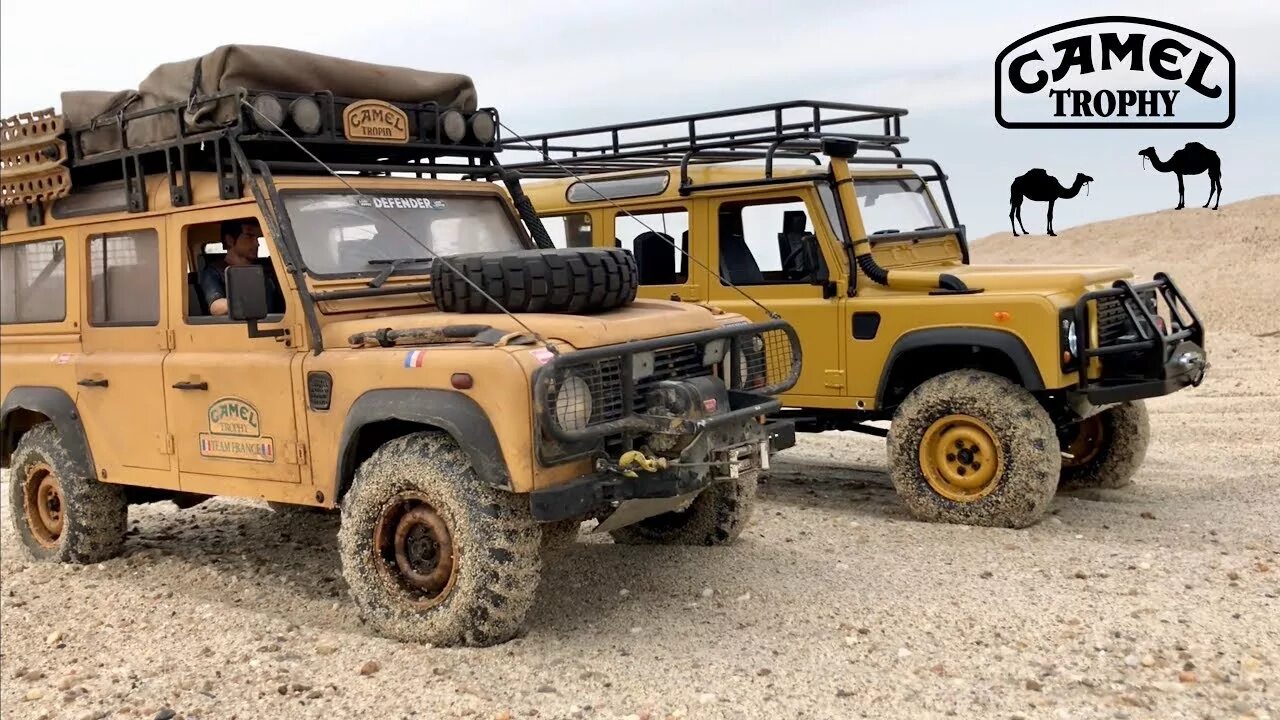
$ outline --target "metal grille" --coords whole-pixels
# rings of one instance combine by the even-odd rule
[[[1141,325],[1151,334],[1151,329],[1145,328],[1146,322],[1132,298],[1124,296],[1101,297],[1097,302],[1098,339],[1100,348],[1121,342],[1138,340],[1141,336],[1137,328]],[[1154,293],[1145,291],[1142,295],[1151,311],[1155,312],[1157,306]]]
[[[649,390],[657,383],[668,380],[690,378],[712,374],[712,368],[702,365],[703,353],[701,348],[693,343],[655,351],[653,374],[636,381],[633,399],[635,412],[647,412],[647,401]]]
[[[737,339],[735,343],[735,366],[731,375],[731,388],[769,394],[777,387],[786,383],[792,377],[795,357],[790,336],[780,328]]]

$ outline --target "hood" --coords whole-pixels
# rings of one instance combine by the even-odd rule
[[[956,265],[938,269],[942,272],[956,276],[971,288],[980,288],[989,292],[1031,292],[1048,295],[1067,291],[1077,294],[1085,292],[1087,288],[1100,284],[1109,284],[1115,280],[1132,278],[1134,274],[1130,268],[1122,266],[1088,265],[1044,265],[1024,264],[994,265]]]
[[[580,349],[711,329],[719,326],[718,318],[707,308],[692,304],[661,300],[638,299],[627,306],[598,314],[584,315],[541,313],[515,313],[516,317],[548,341],[561,341]],[[331,323],[324,328],[325,347],[347,347],[350,335],[389,327],[394,329],[427,328],[481,324],[512,332],[526,332],[512,317],[499,313],[474,314],[426,312],[347,320]]]

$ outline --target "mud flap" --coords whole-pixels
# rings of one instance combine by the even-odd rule
[[[702,488],[696,491],[678,496],[662,498],[639,498],[622,501],[614,512],[592,529],[592,533],[605,533],[666,512],[686,509],[702,490]]]

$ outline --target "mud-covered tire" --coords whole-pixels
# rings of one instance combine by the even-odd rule
[[[519,632],[540,580],[540,532],[522,498],[479,481],[467,456],[452,438],[442,432],[426,431],[403,436],[385,443],[360,465],[352,485],[342,500],[339,545],[344,577],[362,617],[378,634],[395,639],[444,646],[489,646],[507,641]],[[438,556],[452,558],[449,585],[432,597],[408,583],[394,556],[389,561],[379,552],[378,531],[383,515],[407,507],[406,498],[425,503],[446,526],[452,551]],[[386,524],[394,530],[404,520]]]
[[[32,428],[24,434],[16,447],[11,460],[8,498],[10,519],[26,554],[35,560],[87,564],[101,562],[118,556],[123,548],[127,526],[128,504],[124,487],[101,482],[92,477],[80,477],[75,471],[76,465],[52,422],[45,422]]]
[[[616,544],[633,545],[673,545],[710,546],[729,545],[736,541],[750,521],[755,507],[758,483],[758,471],[743,472],[738,479],[717,481],[706,488],[683,510],[662,513],[610,531],[610,535]]]
[[[913,516],[923,521],[985,526],[1020,528],[1034,524],[1047,510],[1055,494],[1061,461],[1055,429],[1049,414],[1028,390],[1001,376],[977,370],[958,370],[933,377],[915,388],[897,408],[886,439],[890,475],[898,495]],[[947,454],[947,448],[976,437],[964,455]],[[987,474],[991,477],[972,489],[962,486],[967,482],[976,482]],[[995,462],[984,471],[983,463]]]
[[[1078,463],[1064,459],[1058,489],[1067,490],[1090,488],[1119,488],[1131,484],[1134,475],[1145,459],[1150,437],[1149,415],[1144,401],[1133,401],[1109,408],[1098,415],[1095,427],[1098,435]],[[1069,433],[1061,439],[1061,449],[1065,451],[1076,433]]]
[[[435,304],[441,311],[464,313],[496,313],[503,312],[465,280],[470,279],[509,311],[580,314],[606,311],[634,302],[638,288],[638,271],[634,256],[628,250],[616,248],[592,248],[588,249],[560,249],[464,254],[445,257],[450,265],[437,261],[432,263],[432,291]]]

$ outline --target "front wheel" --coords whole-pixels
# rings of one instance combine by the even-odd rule
[[[758,484],[757,471],[746,471],[735,479],[714,482],[696,496],[687,508],[659,514],[611,531],[610,534],[616,544],[641,545],[726,545],[734,543],[750,520],[754,507]]]
[[[1063,460],[1059,488],[1066,490],[1089,488],[1119,488],[1131,484],[1134,475],[1145,459],[1150,435],[1148,411],[1143,401],[1123,403],[1070,426],[1060,435],[1060,450],[1067,455]]]
[[[889,469],[896,491],[910,512],[918,519],[945,523],[1020,528],[1034,524],[1046,511],[1054,496],[1061,462],[1055,430],[1049,414],[1026,389],[1001,376],[977,370],[958,370],[931,378],[912,391],[895,412],[887,440]]]
[[[342,502],[339,537],[344,576],[361,614],[379,634],[397,639],[440,645],[490,646],[507,641],[518,633],[535,595],[541,569],[539,553],[542,538],[527,506],[517,496],[479,481],[464,451],[448,436],[438,432],[419,432],[388,441],[363,463]]]

